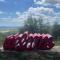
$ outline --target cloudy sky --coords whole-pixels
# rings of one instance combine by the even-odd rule
[[[26,20],[27,19],[29,15],[31,15],[35,18],[39,18],[40,16],[43,17],[44,21],[47,20],[51,22],[51,23],[55,21],[55,20],[59,22],[60,20],[60,0],[0,0],[0,27],[3,26],[15,27],[16,26],[23,26],[24,22],[24,20]]]

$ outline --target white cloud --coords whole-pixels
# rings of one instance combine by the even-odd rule
[[[55,4],[56,8],[60,8],[60,4]]]
[[[34,2],[39,4],[48,3],[60,3],[60,0],[34,0]]]
[[[35,4],[44,4],[45,2],[45,0],[34,0]]]
[[[51,4],[46,2],[46,0],[34,0],[34,4],[46,6],[51,5]]]
[[[57,18],[57,22],[60,18],[60,13],[55,13],[53,9],[53,8],[40,7],[37,7],[33,8],[35,7],[30,7],[28,10],[22,13],[18,11],[16,12],[16,16],[17,17],[13,18],[9,16],[8,18],[4,18],[0,19],[0,25],[4,24],[2,25],[7,26],[7,25],[10,26],[23,26],[24,25],[24,21],[29,17],[27,16],[32,16],[32,17],[37,19],[41,17],[42,17],[44,21],[48,21],[47,20],[51,23],[53,23]],[[53,15],[55,16],[52,16]]]
[[[46,0],[46,2],[51,3],[55,3],[53,4],[60,3],[60,0]]]
[[[29,16],[32,16],[34,18],[38,19],[38,18],[42,17],[44,20],[49,20],[50,21],[50,19],[51,19],[51,21],[54,21],[54,18],[52,16],[50,16],[50,14],[54,14],[54,11],[53,8],[37,7],[35,9],[34,7],[30,7],[28,10],[22,13],[18,14],[19,16],[17,17],[18,19],[23,20],[24,23],[24,20],[26,20]],[[48,15],[45,14],[47,13]],[[51,18],[52,18],[52,19]]]
[[[16,15],[20,15],[20,12],[18,11],[17,10]]]
[[[46,0],[45,2],[49,3],[53,3],[55,7],[56,5],[56,8],[60,8],[60,0]]]
[[[35,18],[39,18],[40,16],[44,16],[43,17],[47,15],[45,14],[49,15],[54,14],[54,10],[51,8],[39,7],[35,7],[37,8],[30,7],[28,10],[22,13],[18,12],[16,14],[18,19],[22,20],[26,20],[28,17],[29,16],[31,15],[32,16]]]
[[[0,2],[4,2],[6,0],[0,0]]]
[[[52,5],[56,7],[56,8],[60,8],[60,0],[34,0],[34,4],[45,6],[51,6]]]
[[[37,8],[30,7],[28,11],[29,12],[33,14],[37,13],[37,14],[41,13],[45,13],[49,14],[54,13],[54,12],[53,8],[49,8],[41,7],[35,7]]]
[[[1,11],[0,10],[0,14],[3,14],[5,12]]]
[[[18,26],[23,26],[24,23],[22,22],[24,21],[17,18],[0,18],[0,26],[13,26],[11,27],[15,26],[13,27]]]
[[[24,19],[25,20],[29,17],[27,16],[32,16],[32,17],[37,19],[41,17],[42,17],[44,21],[48,21],[47,20],[52,24],[54,21],[58,21],[59,23],[60,17],[60,12],[56,13],[57,12],[54,12],[53,8],[40,7],[35,7],[37,8],[31,7],[29,9],[21,14],[20,14],[18,18],[21,20],[23,20],[24,23]],[[46,13],[47,13],[47,14],[46,15]]]

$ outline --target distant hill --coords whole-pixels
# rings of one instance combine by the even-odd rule
[[[17,32],[18,31],[20,27],[11,27],[1,26],[0,29],[0,33],[4,33],[11,32]]]
[[[4,26],[0,26],[0,28],[21,28],[19,27],[12,27]]]

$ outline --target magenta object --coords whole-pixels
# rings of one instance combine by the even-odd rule
[[[7,36],[5,39],[3,46],[4,50],[15,51],[26,51],[39,50],[48,50],[52,48],[52,46],[53,48],[55,44],[54,41],[53,37],[49,34],[44,34],[34,33],[34,34],[27,32],[22,33],[24,34],[20,34],[18,33],[14,35]]]

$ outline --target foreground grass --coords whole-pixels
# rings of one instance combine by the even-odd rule
[[[58,46],[60,46],[60,41],[55,41],[55,45]]]
[[[56,52],[0,52],[0,60],[60,60],[60,53]]]
[[[60,51],[59,53],[57,52],[37,52],[39,51],[35,52],[1,52],[0,50],[0,60],[60,60]],[[0,46],[2,46],[5,38],[9,33],[5,34],[1,34],[0,32]],[[58,46],[60,46],[60,39],[56,41],[55,40],[55,45]],[[11,34],[11,33],[10,32],[10,34]]]

